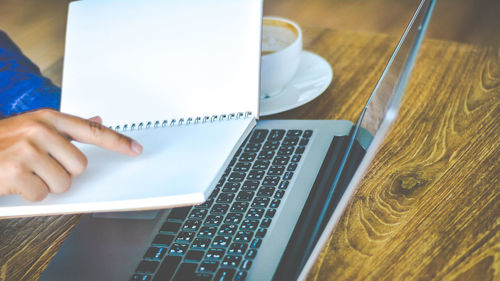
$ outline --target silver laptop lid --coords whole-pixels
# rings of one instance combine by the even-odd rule
[[[348,204],[360,181],[381,144],[390,127],[396,118],[398,109],[414,64],[435,4],[435,0],[422,0],[394,51],[382,75],[359,117],[351,135],[351,140],[339,172],[339,177],[355,140],[358,140],[367,151],[336,208],[303,269],[298,279],[303,281],[325,244]]]

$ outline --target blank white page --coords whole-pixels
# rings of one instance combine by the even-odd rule
[[[61,111],[85,117],[101,116],[107,125],[119,125],[150,121],[217,115],[241,112],[252,112],[253,116],[258,116],[260,51],[262,0],[191,0],[187,1],[171,0],[119,0],[71,2],[69,10],[66,37],[61,107]]]
[[[165,208],[202,203],[208,196],[217,182],[229,158],[255,125],[253,118],[228,121],[218,121],[202,124],[131,131],[126,134],[139,141],[144,147],[143,153],[137,157],[130,157],[89,145],[77,144],[86,155],[89,161],[87,170],[84,174],[74,179],[70,190],[62,194],[51,194],[41,202],[31,203],[16,195],[0,197],[0,217],[39,215],[90,212]]]

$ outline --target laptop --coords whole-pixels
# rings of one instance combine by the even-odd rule
[[[218,184],[206,202],[196,206],[154,211],[89,214],[83,216],[42,275],[40,280],[247,280],[287,280],[304,279],[346,207],[358,184],[394,120],[430,18],[435,0],[422,0],[398,44],[368,101],[355,124],[345,120],[271,120],[259,121],[253,131],[233,156]]]

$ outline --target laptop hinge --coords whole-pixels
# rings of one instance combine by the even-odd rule
[[[349,182],[366,152],[356,139],[355,140],[336,186],[334,183],[349,142],[350,136],[334,137],[304,207],[276,271],[273,280],[295,280],[300,273],[320,236],[316,232],[320,233],[323,231],[347,187]],[[329,204],[327,203],[327,195],[331,189],[334,189],[332,197]],[[326,215],[321,215],[323,209],[326,203]]]

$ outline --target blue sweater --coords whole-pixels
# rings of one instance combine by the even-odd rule
[[[10,115],[40,108],[52,108],[58,110],[60,101],[61,90],[48,79],[43,77],[38,67],[28,59],[4,32],[0,30],[0,119]]]

